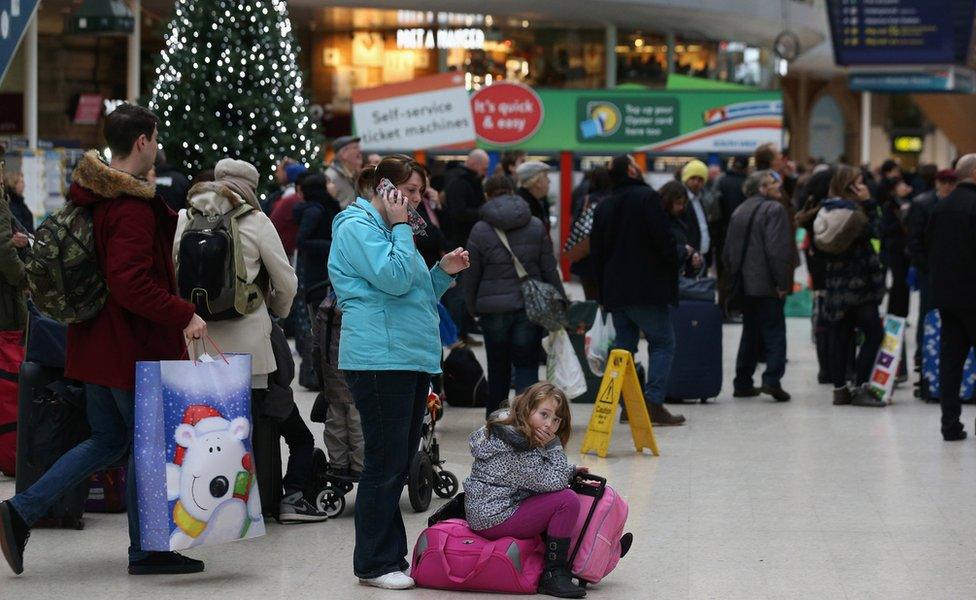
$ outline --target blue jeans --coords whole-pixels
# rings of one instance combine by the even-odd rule
[[[784,310],[785,300],[772,297],[745,297],[742,311],[743,325],[736,365],[736,375],[733,386],[737,391],[753,388],[753,376],[758,365],[761,350],[765,349],[766,359],[766,369],[762,377],[763,386],[780,387],[786,364],[786,326]]]
[[[541,327],[528,320],[525,309],[513,312],[497,314],[486,314],[479,316],[484,337],[487,361],[489,396],[485,415],[490,415],[506,401],[511,386],[512,370],[514,365],[516,393],[520,393],[539,381],[539,351],[542,334]]]
[[[10,502],[23,520],[30,526],[43,516],[54,502],[66,491],[87,479],[95,472],[110,466],[122,458],[129,449],[133,437],[134,391],[113,389],[91,384],[85,384],[87,418],[91,431],[91,437],[66,453],[39,479],[30,488],[11,498]],[[130,562],[141,560],[149,554],[141,550],[134,459],[130,452],[128,464],[126,495],[130,544],[128,552]]]
[[[430,380],[429,374],[409,371],[345,371],[345,376],[361,418],[364,440],[364,465],[357,489],[355,512],[355,545],[353,563],[355,576],[365,580],[409,568],[407,560],[408,549],[405,528],[399,506],[401,494],[408,477],[411,461],[418,451]]]
[[[670,306],[647,305],[621,308],[611,312],[616,333],[614,348],[626,350],[636,355],[638,348],[640,332],[644,333],[649,345],[649,361],[645,397],[648,402],[656,404],[663,404],[675,350],[675,337],[670,315]]]

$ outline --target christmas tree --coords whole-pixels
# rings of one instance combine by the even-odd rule
[[[162,51],[149,106],[160,118],[160,137],[169,162],[193,173],[212,168],[222,158],[228,156],[252,162],[262,176],[262,192],[272,185],[275,161],[286,155],[309,165],[318,154],[317,134],[308,114],[307,102],[303,94],[303,80],[297,65],[298,48],[294,40],[285,0],[177,0],[165,39],[167,47]]]

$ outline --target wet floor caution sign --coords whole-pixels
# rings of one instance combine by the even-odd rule
[[[626,407],[635,450],[641,453],[646,447],[656,456],[660,455],[631,352],[616,349],[610,353],[607,367],[595,403],[581,450],[582,455],[594,451],[601,457],[606,457],[609,447],[614,423],[617,417],[621,396]]]

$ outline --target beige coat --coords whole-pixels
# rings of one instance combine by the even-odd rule
[[[285,317],[289,314],[297,289],[297,277],[283,248],[281,240],[269,218],[257,209],[239,220],[239,230],[247,271],[247,282],[253,284],[263,263],[270,278],[270,290],[265,299],[268,307],[279,317]],[[268,311],[262,307],[253,313],[234,319],[208,323],[208,333],[226,353],[252,354],[252,388],[267,389],[268,375],[277,369],[270,340],[272,324]],[[224,187],[224,193],[218,193],[219,184],[210,184],[204,192],[189,197],[189,205],[205,214],[223,214],[240,205],[244,200]],[[180,240],[189,220],[184,209],[180,214],[174,245],[174,259],[179,270],[178,261]]]

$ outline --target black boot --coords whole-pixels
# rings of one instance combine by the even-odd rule
[[[23,572],[23,554],[31,530],[21,518],[9,501],[0,503],[0,548],[5,559],[13,572],[18,575]]]
[[[545,541],[545,569],[539,582],[538,593],[561,598],[584,598],[586,594],[585,590],[574,584],[572,580],[572,575],[568,563],[570,538],[555,538],[546,536]]]

